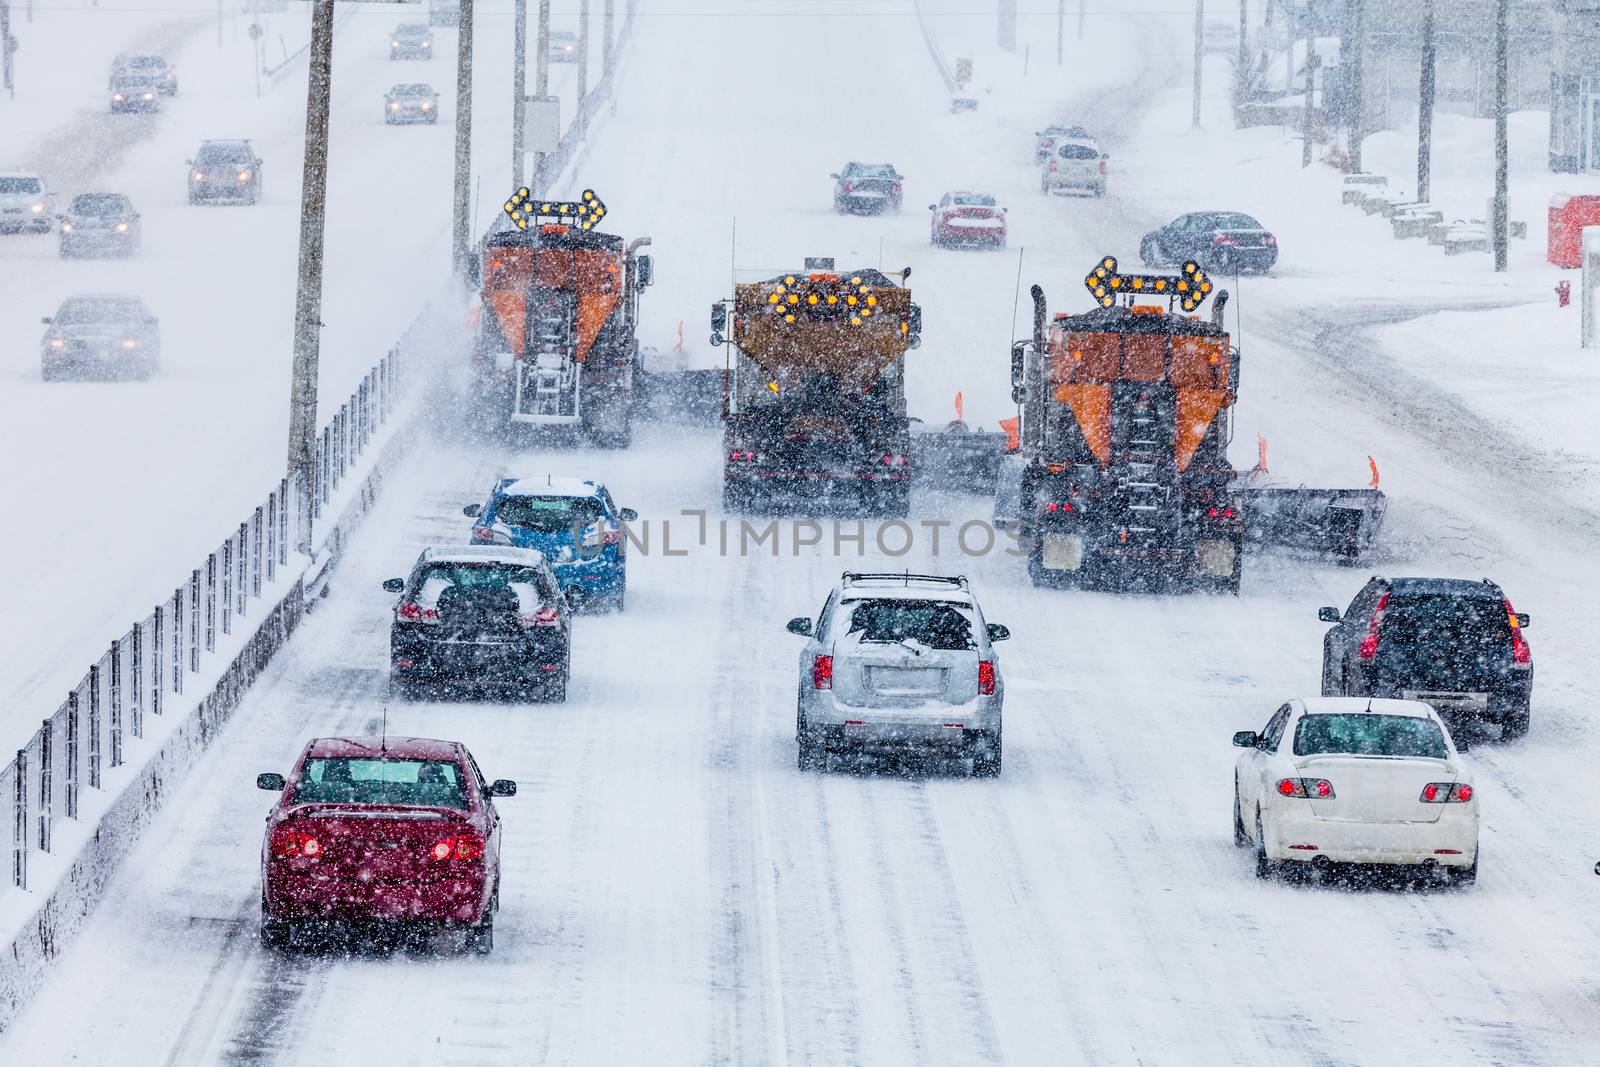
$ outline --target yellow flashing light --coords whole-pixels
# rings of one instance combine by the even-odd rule
[[[606,208],[593,189],[584,189],[578,201],[536,201],[527,187],[519,187],[503,205],[503,210],[517,228],[526,230],[530,218],[542,216],[575,216],[580,230],[589,231],[606,215]]]

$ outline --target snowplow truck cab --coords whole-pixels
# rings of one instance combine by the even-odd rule
[[[1235,477],[1227,456],[1240,359],[1220,321],[1221,294],[1215,322],[1189,315],[1211,291],[1211,283],[1193,263],[1177,276],[1119,276],[1109,256],[1090,275],[1088,288],[1101,306],[1081,314],[1058,314],[1047,325],[1043,291],[1035,285],[1035,340],[1013,347],[1013,396],[1023,407],[1022,445],[1014,462],[1014,518],[1033,534],[1029,570],[1035,584],[1141,584],[1156,588],[1238,590],[1244,524],[1229,487]],[[1167,299],[1168,307],[1132,303],[1135,294]]]
[[[475,352],[484,396],[510,425],[573,426],[601,447],[625,447],[631,440],[635,380],[640,372],[636,330],[641,292],[651,279],[650,257],[639,253],[647,238],[626,245],[620,236],[598,232],[564,218],[491,232],[485,239],[482,255],[482,308]]]
[[[724,384],[724,506],[733,511],[839,509],[902,517],[908,508],[911,452],[904,386],[904,354],[920,343],[920,312],[903,283],[909,271],[890,276],[875,270],[833,271],[831,260],[808,260],[808,270],[736,285],[733,300],[712,306],[713,344],[731,342]]]

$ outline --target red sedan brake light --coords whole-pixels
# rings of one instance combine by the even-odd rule
[[[315,857],[321,854],[323,850],[321,843],[313,835],[288,827],[280,826],[272,831],[269,840],[269,852],[275,856],[294,857],[298,856]]]
[[[452,837],[441,839],[429,851],[429,856],[434,860],[443,862],[452,859],[469,861],[476,860],[482,857],[486,849],[485,838],[474,830]]]
[[[560,622],[559,614],[555,608],[550,606],[543,606],[536,612],[530,615],[520,615],[518,622],[525,627],[547,628],[559,626]]]

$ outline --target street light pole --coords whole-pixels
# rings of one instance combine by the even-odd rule
[[[1238,44],[1238,67],[1235,78],[1234,95],[1235,107],[1241,106],[1245,103],[1250,67],[1250,57],[1248,15],[1248,0],[1240,0]]]
[[[581,143],[587,136],[587,101],[590,7],[589,0],[580,0],[579,11],[577,94],[577,109],[578,139]]]
[[[1321,62],[1315,51],[1314,31],[1308,24],[1306,40],[1306,64],[1303,109],[1302,154],[1302,169],[1309,168],[1312,158],[1313,118],[1313,101],[1315,72]]]
[[[301,211],[291,382],[288,460],[298,493],[296,544],[301,552],[309,555],[312,541],[311,505],[317,428],[322,286],[334,6],[333,0],[314,0],[312,15]]]
[[[1424,0],[1420,65],[1417,173],[1417,201],[1427,203],[1430,198],[1431,172],[1431,141],[1435,96],[1436,47],[1435,42],[1434,0]]]
[[[1195,0],[1193,100],[1192,113],[1192,124],[1195,129],[1201,128],[1201,104],[1203,52],[1204,0]]]
[[[1351,70],[1349,84],[1349,105],[1351,109],[1349,158],[1351,173],[1362,173],[1362,142],[1364,138],[1364,102],[1363,75],[1365,32],[1364,23],[1365,0],[1353,0],[1353,8],[1351,34],[1353,45],[1352,53],[1348,58]]]
[[[471,153],[473,18],[474,0],[460,0],[460,12],[458,38],[454,173],[453,230],[452,255],[453,269],[458,277],[465,278],[469,270],[470,248],[470,187]]]
[[[1492,229],[1492,238],[1496,272],[1505,272],[1508,265],[1508,33],[1508,0],[1497,0],[1495,15],[1495,72],[1496,88],[1495,121],[1496,157]]]
[[[602,81],[606,84],[609,95],[613,58],[614,16],[614,0],[604,0],[603,7],[603,51],[602,55],[603,65]]]
[[[549,64],[550,0],[539,0],[537,18],[537,36],[535,58],[535,97],[542,101],[547,98],[548,90]],[[534,160],[534,170],[535,194],[544,195],[544,170],[546,155],[543,151],[537,151]]]
[[[1058,23],[1057,46],[1057,57],[1058,67],[1064,63],[1064,32],[1066,9],[1066,0],[1058,0]]]
[[[525,157],[526,87],[527,0],[515,0],[513,39],[514,56],[513,71],[512,174],[511,189],[517,189],[523,185]]]

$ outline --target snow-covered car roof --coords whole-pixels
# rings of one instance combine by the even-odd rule
[[[425,555],[426,561],[432,563],[503,563],[511,565],[535,567],[544,564],[545,555],[538,550],[506,546],[454,546],[447,548],[430,549]]]
[[[547,476],[529,476],[502,481],[496,491],[499,496],[560,496],[580,498],[594,498],[600,495],[602,487],[596,481],[567,477]]]
[[[842,602],[863,598],[880,599],[936,600],[967,606],[973,605],[973,598],[964,578],[922,575],[864,575],[847,573],[840,580],[840,587],[844,595]]]
[[[41,176],[37,173],[22,171],[12,171],[0,170],[0,178],[24,178],[42,180]]]
[[[369,735],[364,737],[346,738],[315,738],[309,744],[306,752],[307,758],[380,758],[454,761],[456,754],[456,743],[432,738]]]
[[[1437,719],[1437,715],[1429,705],[1421,701],[1385,698],[1345,697],[1310,697],[1303,700],[1307,714],[1345,714],[1367,712],[1385,715],[1432,719]]]

